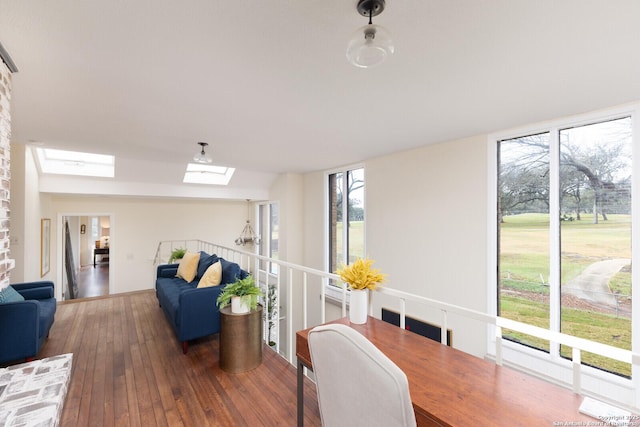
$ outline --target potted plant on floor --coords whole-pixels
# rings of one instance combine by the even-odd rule
[[[267,340],[270,347],[274,348],[276,347],[276,343],[274,339],[274,330],[277,325],[278,317],[278,302],[277,287],[274,285],[269,285],[266,300],[267,309],[267,313],[265,313],[265,316],[268,321],[268,329]]]
[[[263,293],[260,288],[256,286],[253,276],[250,275],[243,279],[239,279],[235,282],[227,285],[217,298],[217,303],[219,308],[225,307],[231,302],[231,312],[237,314],[246,313],[257,308],[258,299]]]

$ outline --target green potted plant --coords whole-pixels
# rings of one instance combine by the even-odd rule
[[[168,263],[171,264],[183,258],[186,253],[186,249],[182,248],[175,248],[171,253]]]
[[[256,286],[253,276],[250,275],[243,279],[238,279],[233,283],[227,285],[217,298],[217,303],[219,308],[222,308],[231,303],[231,312],[237,314],[246,313],[257,308],[258,301],[258,297],[263,294],[261,289]]]
[[[265,314],[268,321],[268,343],[270,347],[275,347],[276,343],[273,337],[274,328],[277,326],[278,314],[278,302],[277,287],[272,284],[268,286],[268,294],[266,298],[267,308],[267,313]]]

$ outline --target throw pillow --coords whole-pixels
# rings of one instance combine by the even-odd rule
[[[226,284],[230,283],[234,283],[241,275],[241,270],[240,266],[236,263],[228,261],[220,257],[220,259],[222,266],[222,283]]]
[[[210,255],[203,251],[201,251],[197,269],[196,279],[199,279],[203,277],[208,268],[218,260],[217,254]]]
[[[200,253],[196,253],[186,252],[179,264],[178,269],[176,276],[183,279],[189,283],[193,281],[196,275],[197,271],[198,262],[200,257]]]
[[[5,303],[24,301],[25,300],[23,296],[15,290],[12,286],[8,286],[0,291],[0,304]]]
[[[217,261],[208,268],[205,273],[200,280],[197,287],[202,288],[220,285],[222,277],[222,269],[221,262]]]

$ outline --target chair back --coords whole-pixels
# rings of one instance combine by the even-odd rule
[[[351,327],[341,324],[330,324],[316,327],[310,331],[308,340],[317,390],[322,425],[327,427],[388,426],[416,426],[415,414],[412,405],[407,378],[404,372],[366,338]]]

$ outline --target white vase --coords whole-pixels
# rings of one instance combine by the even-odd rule
[[[241,297],[237,296],[233,296],[231,299],[231,312],[235,314],[240,314],[249,313],[250,309],[250,304],[251,296],[245,296]]]
[[[362,290],[351,290],[350,295],[349,318],[351,323],[358,324],[363,324],[367,322],[368,308],[368,296],[369,292],[367,288]]]

